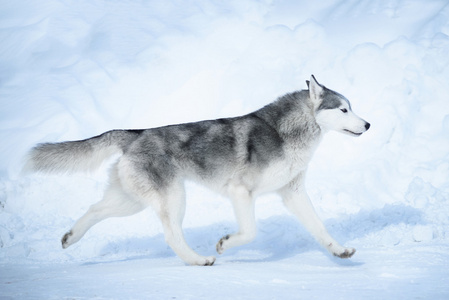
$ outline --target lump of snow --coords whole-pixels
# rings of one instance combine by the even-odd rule
[[[415,242],[427,242],[432,240],[433,238],[433,230],[432,226],[428,225],[418,225],[413,228],[413,238]]]

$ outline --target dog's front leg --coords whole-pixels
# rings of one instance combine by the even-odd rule
[[[219,254],[221,254],[226,250],[230,248],[246,244],[254,240],[256,233],[256,225],[254,211],[254,200],[250,192],[243,186],[237,186],[233,185],[228,187],[228,193],[231,198],[236,218],[239,225],[239,232],[229,235],[224,236],[216,245],[216,249]]]
[[[353,248],[346,248],[342,246],[333,238],[330,235],[316,213],[314,208],[305,190],[304,181],[304,174],[301,174],[280,191],[284,203],[291,212],[298,217],[298,218],[309,232],[313,235],[316,240],[332,254],[341,258],[349,258],[357,251]]]

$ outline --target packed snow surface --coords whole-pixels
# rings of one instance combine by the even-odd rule
[[[449,299],[449,1],[425,0],[228,1],[63,1],[13,1],[1,0],[0,8],[0,299],[227,299]],[[185,265],[164,242],[161,225],[153,212],[148,210],[131,217],[107,220],[93,227],[80,242],[63,251],[60,244],[61,237],[90,206],[100,199],[106,182],[106,165],[96,173],[67,176],[21,175],[20,171],[25,153],[37,143],[84,139],[111,129],[142,128],[246,114],[269,103],[285,93],[306,88],[305,82],[313,73],[320,82],[350,99],[354,112],[371,123],[371,129],[358,139],[330,132],[319,147],[309,168],[307,187],[315,207],[331,234],[343,244],[357,249],[355,256],[347,261],[330,257],[283,207],[279,197],[265,195],[256,202],[258,236],[254,242],[220,255],[214,267],[190,267]],[[215,243],[223,236],[237,230],[230,203],[212,192],[187,182],[187,209],[184,225],[186,238],[193,249],[204,255],[215,255]]]

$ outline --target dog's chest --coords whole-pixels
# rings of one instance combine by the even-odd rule
[[[263,193],[276,190],[284,186],[294,179],[299,174],[307,169],[307,166],[313,155],[316,146],[305,149],[298,149],[293,147],[285,149],[284,154],[280,158],[275,160],[262,170],[255,183],[257,193]]]

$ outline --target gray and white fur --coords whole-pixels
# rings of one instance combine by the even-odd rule
[[[115,155],[120,156],[110,169],[109,184],[101,201],[93,205],[89,209],[62,238],[62,247],[66,248],[79,241],[92,226],[106,218],[134,215],[151,205],[161,220],[167,243],[184,262],[191,265],[211,265],[216,261],[214,256],[201,256],[189,247],[185,240],[181,226],[185,211],[185,195],[184,180],[194,180],[231,199],[240,231],[224,237],[217,243],[216,250],[220,254],[228,249],[251,242],[256,236],[256,225],[254,211],[254,199],[263,193],[274,192],[280,194],[286,207],[295,214],[317,241],[333,255],[343,258],[351,257],[356,249],[343,247],[331,237],[318,217],[305,190],[304,183],[308,164],[324,133],[330,129],[357,136],[369,129],[369,124],[354,114],[346,98],[318,83],[312,74],[307,90],[298,91],[284,95],[272,103],[252,113],[243,116],[161,127],[143,130],[113,130],[92,138],[80,141],[39,144],[30,151],[26,166],[29,171],[53,173],[62,173],[93,170],[99,167],[103,161]]]

